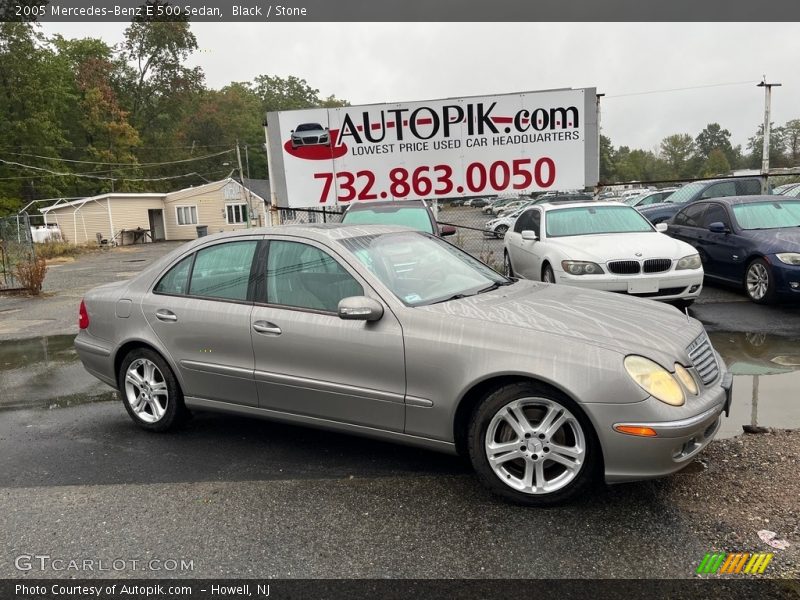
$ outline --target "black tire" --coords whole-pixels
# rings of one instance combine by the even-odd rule
[[[556,282],[553,270],[551,266],[546,263],[543,268],[542,273],[542,278],[541,278],[543,282],[547,282],[555,284]]]
[[[512,264],[511,263],[510,258],[507,251],[504,251],[504,273],[506,277],[511,278],[515,277]]]
[[[593,427],[583,411],[575,402],[554,388],[534,382],[522,382],[503,386],[489,393],[476,407],[469,424],[468,439],[469,456],[473,467],[481,483],[495,494],[514,502],[528,506],[543,507],[552,506],[565,503],[587,492],[601,481],[602,461],[600,446]],[[585,445],[585,454],[577,474],[564,486],[551,492],[527,493],[514,489],[502,479],[491,466],[486,454],[485,443],[489,428],[496,414],[512,402],[527,398],[533,398],[547,401],[570,412],[582,429]],[[542,457],[543,465],[547,463],[544,453]],[[549,469],[558,464],[551,462]],[[543,440],[542,444],[547,444],[550,440]]]
[[[751,301],[760,304],[769,304],[775,302],[775,280],[769,263],[761,258],[755,258],[749,263],[745,273],[744,286],[745,292]],[[766,277],[766,285],[762,296],[760,286],[751,286],[751,277],[759,277],[757,276]]]
[[[175,376],[169,365],[160,354],[148,348],[137,348],[130,351],[122,361],[118,375],[119,391],[120,397],[130,417],[137,425],[146,430],[154,432],[164,432],[177,427],[184,423],[189,417],[189,412],[185,405],[182,392]],[[137,413],[128,398],[126,376],[131,365],[137,361],[150,361],[159,371],[157,379],[164,382],[167,393],[163,415],[156,419],[152,409],[143,413],[144,417]],[[155,420],[149,421],[148,413]]]
[[[496,237],[501,238],[503,238],[508,230],[508,226],[506,225],[500,225],[495,229],[495,233]]]

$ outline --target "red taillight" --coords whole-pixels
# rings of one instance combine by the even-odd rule
[[[78,323],[80,329],[87,329],[89,326],[89,316],[85,306],[83,299],[80,304],[79,310],[79,314]]]

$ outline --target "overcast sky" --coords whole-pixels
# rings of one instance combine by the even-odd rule
[[[800,23],[765,24],[635,24],[574,23],[558,24],[452,24],[448,23],[396,24],[377,23],[293,24],[193,23],[200,50],[191,61],[204,69],[209,87],[219,88],[232,81],[248,81],[260,74],[295,75],[305,79],[325,96],[332,94],[356,104],[504,93],[560,87],[595,87],[606,96],[602,103],[602,128],[615,144],[652,149],[668,134],[679,133],[697,134],[707,123],[717,122],[731,131],[734,144],[744,145],[763,120],[763,90],[754,86],[765,74],[769,81],[784,84],[773,92],[773,122],[779,125],[800,115]],[[125,23],[82,24],[74,23],[45,23],[43,32],[71,37],[95,36],[111,44],[121,41]],[[659,91],[697,86],[718,86],[670,92]]]

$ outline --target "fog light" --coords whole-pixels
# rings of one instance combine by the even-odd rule
[[[692,285],[689,290],[689,293],[693,293],[701,286],[699,285]]]
[[[790,282],[789,284],[792,289],[800,289],[800,282],[792,281],[794,282]]]
[[[643,437],[656,437],[657,433],[655,430],[649,427],[617,424],[613,427],[616,432]]]

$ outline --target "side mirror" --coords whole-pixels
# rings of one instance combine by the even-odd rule
[[[444,226],[440,226],[440,235],[441,237],[450,236],[456,234],[456,229],[454,226],[448,225],[442,225]]]
[[[664,233],[668,231],[668,224],[663,222],[662,222],[655,225],[655,228],[657,232]]]
[[[731,231],[721,222],[712,222],[708,227],[708,231],[715,233],[728,233]]]
[[[539,240],[537,235],[534,231],[530,230],[523,230],[521,233],[522,240],[527,241],[535,241]]]
[[[290,133],[294,133],[294,130],[290,130]]]
[[[383,306],[377,301],[371,298],[364,296],[353,296],[342,299],[338,305],[338,315],[340,319],[347,320],[377,321],[382,318],[384,311]]]

